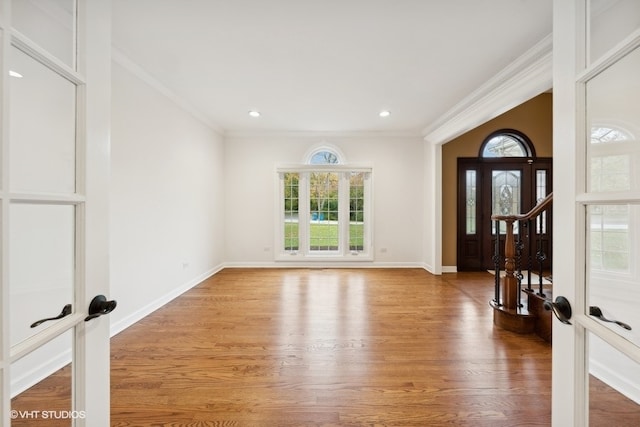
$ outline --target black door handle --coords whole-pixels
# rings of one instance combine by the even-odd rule
[[[562,296],[558,296],[554,302],[547,300],[543,303],[543,307],[547,310],[551,310],[558,319],[560,321],[565,324],[571,325],[570,319],[572,315],[572,310],[569,302],[566,298]]]
[[[91,320],[95,318],[109,313],[115,309],[118,303],[114,300],[108,301],[104,295],[99,295],[94,297],[90,304],[88,312],[90,314],[83,320],[87,321]]]
[[[34,328],[45,322],[60,319],[72,313],[72,305],[70,304],[66,304],[63,308],[61,313],[58,316],[54,317],[46,318],[39,320],[35,322],[30,325],[31,328]]]
[[[589,314],[603,321],[608,322],[614,323],[618,325],[627,330],[632,330],[631,326],[625,323],[616,320],[612,320],[605,318],[600,308],[596,306],[590,306],[589,309]]]

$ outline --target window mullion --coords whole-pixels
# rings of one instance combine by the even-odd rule
[[[350,206],[350,172],[345,172],[340,174],[339,193],[339,226],[340,234],[339,251],[342,256],[349,254],[350,244],[350,235],[349,231],[350,219],[350,214],[349,210]]]
[[[309,253],[309,229],[310,217],[309,202],[310,198],[309,183],[309,172],[300,173],[299,190],[299,250],[303,256],[307,256]]]

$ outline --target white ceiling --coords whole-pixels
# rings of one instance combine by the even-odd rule
[[[113,0],[113,44],[117,51],[132,61],[211,122],[225,131],[421,132],[469,94],[550,33],[552,28],[552,0]],[[246,114],[254,108],[263,115],[255,120]],[[391,116],[383,119],[377,115],[383,109],[391,110]]]

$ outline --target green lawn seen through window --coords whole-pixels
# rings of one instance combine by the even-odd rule
[[[339,240],[337,226],[328,226],[320,222],[310,224],[310,247],[337,248]],[[285,240],[285,249],[290,250],[299,248],[298,233],[298,222],[285,222],[285,228],[284,232]],[[350,234],[351,238],[350,245],[351,248],[362,248],[364,244],[364,223],[350,223]]]

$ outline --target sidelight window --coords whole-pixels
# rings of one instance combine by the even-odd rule
[[[466,226],[466,235],[475,235],[476,231],[477,203],[476,205],[477,195],[477,170],[466,170],[466,202],[465,206]]]

